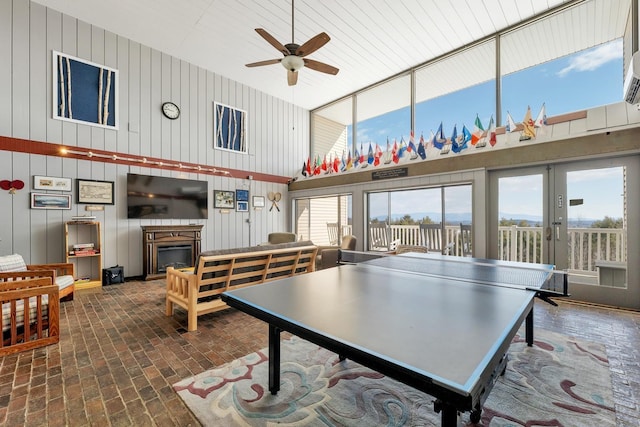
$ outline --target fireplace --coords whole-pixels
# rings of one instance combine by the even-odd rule
[[[192,245],[177,245],[173,246],[157,247],[157,273],[166,273],[166,269],[169,267],[173,267],[177,269],[191,267],[192,265]]]
[[[204,225],[179,225],[175,226],[142,226],[143,234],[143,274],[145,281],[165,277],[167,267],[182,268],[193,267],[201,249],[201,230]]]

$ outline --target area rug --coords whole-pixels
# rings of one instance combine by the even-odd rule
[[[440,415],[433,411],[434,398],[351,361],[339,361],[336,354],[296,337],[282,341],[281,389],[275,397],[268,392],[268,350],[264,349],[174,384],[174,388],[202,424],[208,426],[440,426]],[[480,425],[498,427],[533,426],[594,427],[615,426],[615,414],[609,369],[605,346],[537,329],[534,347],[526,346],[523,329],[515,338],[509,350],[509,362],[504,376],[500,377],[484,405]],[[462,415],[462,422],[468,424],[468,412]]]

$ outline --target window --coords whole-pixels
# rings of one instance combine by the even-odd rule
[[[312,153],[311,157],[318,155],[322,156],[327,155],[327,161],[333,160],[333,156],[342,157],[342,153],[347,153],[351,148],[352,101],[350,97],[344,100],[331,105],[317,111],[312,114]]]
[[[369,213],[367,229],[368,237],[368,250],[392,251],[397,244],[408,245],[427,245],[420,230],[420,224],[444,224],[437,236],[443,236],[444,241],[432,246],[444,249],[449,245],[451,254],[461,246],[456,244],[459,237],[461,223],[471,224],[472,220],[471,184],[462,185],[399,190],[384,192],[372,192],[367,195],[367,208]]]
[[[495,99],[496,88],[495,77],[495,41],[491,40],[468,49],[416,70],[416,116],[415,123],[416,143],[422,134],[427,143],[431,137],[431,132],[436,132],[442,122],[444,137],[450,137],[455,127],[460,136],[464,125],[470,132],[474,132],[474,124],[477,117],[483,129],[487,129],[496,104]]]
[[[367,90],[357,95],[357,140],[355,149],[367,152],[369,144],[375,149],[375,144],[379,145],[382,151],[387,150],[387,140],[392,148],[395,140],[399,145],[402,138],[407,144],[411,128],[410,106],[411,102],[411,79],[409,74],[389,81]]]
[[[352,234],[352,217],[351,213],[352,205],[352,200],[351,195],[340,195],[336,196],[332,196],[313,198],[305,198],[295,199],[296,225],[296,232],[302,240],[310,240],[317,245],[339,245],[343,236]]]

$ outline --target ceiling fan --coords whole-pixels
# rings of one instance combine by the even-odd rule
[[[247,67],[254,67],[281,63],[288,71],[287,77],[288,85],[292,86],[297,83],[298,75],[298,71],[306,66],[311,69],[321,72],[334,75],[338,73],[339,69],[325,63],[305,58],[308,55],[316,51],[330,41],[330,37],[324,32],[320,33],[301,45],[294,43],[294,1],[292,0],[292,42],[285,45],[282,44],[264,29],[260,28],[255,29],[255,31],[285,56],[280,59],[275,59],[262,61],[246,64]]]

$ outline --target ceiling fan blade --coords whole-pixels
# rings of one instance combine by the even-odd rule
[[[288,55],[290,54],[289,50],[265,30],[261,28],[258,28],[254,30],[260,35],[269,43],[282,53],[284,54],[282,55]]]
[[[295,53],[298,56],[303,57],[310,54],[314,52],[323,46],[330,41],[330,37],[324,32],[322,32],[312,38],[302,45],[298,47]]]
[[[268,65],[276,64],[281,62],[281,59],[273,59],[271,60],[267,60],[255,62],[253,63],[245,64],[246,67],[254,67]]]
[[[336,75],[339,71],[339,69],[325,63],[324,63],[310,59],[303,59],[306,67],[321,72],[329,74]]]
[[[290,71],[289,69],[287,76],[288,84],[289,86],[293,86],[296,85],[298,77],[298,72],[296,71]]]

